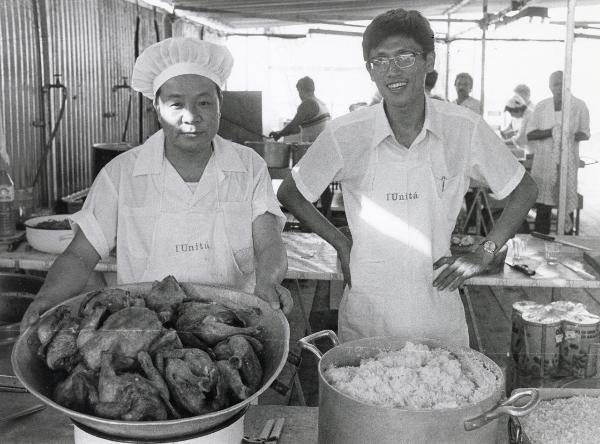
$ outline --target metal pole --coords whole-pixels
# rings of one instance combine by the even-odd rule
[[[481,111],[482,115],[484,115],[485,97],[484,89],[485,85],[485,66],[486,44],[486,33],[488,25],[488,0],[483,0],[483,11],[482,34],[482,39],[481,48],[482,52],[481,59],[481,89],[480,93]]]
[[[445,99],[449,101],[449,87],[450,65],[450,32],[451,20],[450,13],[447,17],[447,23],[446,46],[446,64],[445,87]]]
[[[569,141],[570,133],[571,86],[572,70],[572,59],[574,36],[574,29],[576,0],[568,0],[568,9],[566,29],[565,56],[563,75],[562,102],[562,122],[561,141],[560,145],[561,149],[560,164],[559,189],[558,215],[557,224],[557,234],[564,234],[564,229],[566,213],[567,193],[567,180],[569,165],[569,148],[574,141]],[[577,162],[572,162],[575,168],[577,168]]]

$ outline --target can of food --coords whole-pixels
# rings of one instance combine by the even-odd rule
[[[530,309],[534,309],[542,306],[534,301],[526,300],[522,300],[514,303],[513,302],[511,320],[512,320],[511,337],[510,353],[514,363],[516,366],[518,363],[519,357],[523,344],[523,325],[522,314]]]
[[[556,317],[546,317],[542,316],[534,310],[530,310],[522,314],[523,324],[523,345],[519,355],[518,370],[521,375],[537,378],[544,378],[553,376],[557,373],[560,359],[560,344],[563,338],[561,323],[561,319]]]
[[[600,343],[592,343],[589,348],[589,352],[587,365],[586,370],[586,377],[600,378]]]
[[[595,364],[593,371],[588,366],[591,345],[599,342],[600,333],[599,329],[600,321],[600,317],[587,312],[568,313],[562,322],[562,329],[564,334],[564,338],[560,348],[560,352],[561,368],[574,377],[581,378],[595,374]]]

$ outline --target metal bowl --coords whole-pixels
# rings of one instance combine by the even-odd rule
[[[42,285],[45,279],[39,277],[13,273],[0,273],[0,344],[6,344],[14,342],[19,337],[19,324],[27,308]]]
[[[289,348],[289,324],[281,311],[272,309],[269,304],[254,295],[234,290],[197,284],[182,284],[189,298],[198,299],[208,299],[228,305],[242,305],[248,307],[257,307],[263,312],[258,325],[262,326],[264,350],[259,355],[264,370],[263,383],[260,389],[249,398],[225,409],[197,416],[173,420],[134,422],[107,419],[78,412],[60,405],[52,400],[52,373],[28,345],[29,337],[36,332],[34,327],[28,328],[18,340],[13,349],[11,360],[15,374],[24,386],[35,396],[48,405],[64,413],[76,421],[96,430],[118,438],[130,438],[142,440],[156,440],[176,438],[191,435],[210,430],[234,416],[270,387],[285,365]],[[114,287],[129,290],[132,295],[141,295],[150,292],[152,283],[137,283]],[[88,294],[83,294],[70,299],[61,304],[77,310],[80,304]],[[43,318],[59,307],[57,306],[47,312]]]

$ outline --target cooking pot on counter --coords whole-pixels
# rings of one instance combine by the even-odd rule
[[[270,141],[260,142],[248,141],[243,144],[255,150],[265,161],[268,167],[277,168],[289,168],[290,152],[290,146],[285,143]]]
[[[438,341],[429,339],[409,339],[397,337],[378,337],[355,340],[340,345],[337,337],[333,331],[328,330],[315,333],[299,340],[299,345],[315,354],[320,360],[318,365],[319,383],[319,423],[318,444],[354,444],[375,443],[379,444],[416,443],[474,444],[495,443],[498,431],[498,418],[503,415],[522,416],[533,410],[539,401],[539,392],[534,389],[527,389],[503,401],[504,376],[500,368],[491,360],[479,352],[465,347],[447,346]],[[461,357],[478,360],[497,377],[492,395],[476,404],[454,408],[436,409],[410,409],[373,406],[350,397],[332,386],[324,377],[324,372],[331,367],[359,366],[361,359],[375,357],[378,353],[400,350],[408,340],[434,347],[441,347]],[[335,346],[323,355],[311,341],[328,336]],[[523,406],[524,398],[530,398]]]
[[[13,343],[18,338],[20,329],[20,322],[26,310],[43,284],[44,279],[40,277],[14,273],[0,273],[0,345]]]
[[[14,346],[11,358],[14,373],[28,391],[45,403],[67,415],[78,423],[116,438],[126,438],[136,442],[145,440],[154,442],[188,436],[211,430],[227,421],[244,409],[273,383],[285,365],[289,348],[289,324],[281,311],[272,309],[268,303],[251,294],[229,289],[205,285],[181,283],[189,299],[211,300],[217,302],[230,303],[259,308],[262,314],[258,323],[263,331],[263,350],[259,355],[264,374],[261,387],[247,399],[222,410],[192,417],[161,421],[141,421],[137,422],[107,419],[79,412],[58,404],[52,399],[53,383],[54,379],[52,373],[28,344],[30,337],[37,332],[34,327],[29,327],[19,338]],[[121,285],[114,287],[129,290],[132,296],[147,294],[152,286],[152,282]],[[53,308],[43,315],[42,320],[61,305],[68,306],[73,311],[78,310],[81,303],[90,293],[86,293],[72,298]]]

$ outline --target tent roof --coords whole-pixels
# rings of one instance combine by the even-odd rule
[[[451,7],[455,8],[454,13],[482,13],[483,0],[162,0],[186,15],[194,15],[221,23],[230,28],[265,28],[293,24],[315,24],[322,23],[341,24],[352,21],[370,20],[378,14],[394,8],[417,9],[428,17],[445,15]],[[519,1],[501,0],[488,0],[488,12],[493,14],[507,9],[514,3],[530,6],[555,7],[566,7],[566,0],[545,0],[539,1],[523,0]],[[596,4],[598,0],[579,0],[577,5]]]

